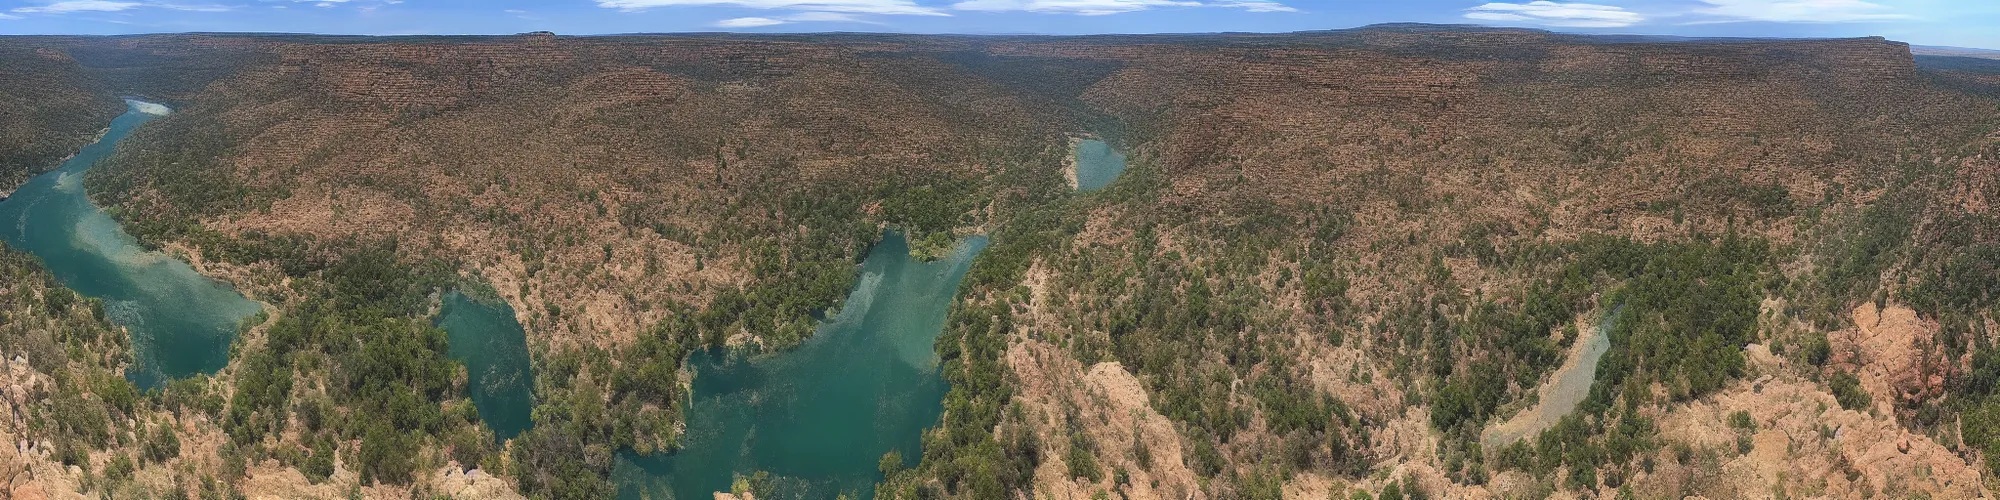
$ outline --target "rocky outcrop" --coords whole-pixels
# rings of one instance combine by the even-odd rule
[[[1875,496],[1969,499],[1986,497],[1981,471],[1957,453],[1923,435],[1902,428],[1889,417],[1842,409],[1828,392],[1814,384],[1784,377],[1759,383],[1744,382],[1706,400],[1675,409],[1660,417],[1661,436],[1705,449],[1724,450],[1718,469],[1703,471],[1697,466],[1662,466],[1654,474],[1640,474],[1632,480],[1640,497],[1653,497],[1706,481],[1705,494],[1712,498],[1773,495],[1860,498]],[[1747,411],[1756,425],[1747,453],[1738,453],[1737,432],[1726,425],[1728,414]]]
[[[1870,302],[1852,310],[1851,320],[1856,327],[1828,334],[1836,354],[1833,369],[1855,373],[1863,388],[1871,394],[1876,412],[1886,415],[1894,414],[1901,403],[1920,403],[1942,396],[1945,388],[1945,376],[1959,360],[1944,359],[1943,351],[1936,343],[1937,324],[1920,319],[1912,309],[1899,305],[1878,308]]]

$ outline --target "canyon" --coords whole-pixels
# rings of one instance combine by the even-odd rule
[[[2000,445],[1993,310],[2000,228],[1988,205],[2000,192],[2000,70],[1879,38],[1655,40],[1432,24],[1294,33],[1045,37],[870,34],[394,37],[198,34],[97,37],[0,37],[0,59],[33,70],[0,75],[0,135],[0,178],[33,178],[82,148],[134,95],[175,109],[137,129],[80,179],[90,198],[144,249],[173,257],[268,309],[236,332],[225,365],[135,387],[132,339],[134,329],[48,279],[0,287],[9,386],[14,497],[129,496],[638,498],[638,489],[783,498],[1342,498],[1402,495],[1450,498],[1985,496]],[[806,446],[782,429],[711,431],[736,412],[787,406],[785,387],[827,387],[861,410],[915,409],[871,446]],[[892,328],[846,328],[874,282],[902,272],[930,280]],[[885,373],[834,381],[827,347],[881,337],[900,343],[857,361]],[[1516,442],[1482,436],[1554,399],[1538,390],[1565,374],[1560,407]],[[453,326],[525,336],[492,360],[460,361],[471,336]],[[677,461],[697,455],[741,459],[681,485]],[[769,450],[823,450],[825,462],[775,460]],[[8,273],[41,276],[37,261],[7,253]],[[499,372],[532,374],[506,389],[481,381]],[[1560,369],[1575,350],[1596,370]]]

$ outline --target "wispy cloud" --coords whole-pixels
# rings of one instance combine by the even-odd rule
[[[789,22],[850,22],[873,23],[871,22],[850,14],[834,12],[803,12],[801,13],[785,16],[782,20]]]
[[[850,14],[834,12],[802,12],[796,14],[774,17],[748,17],[728,19],[716,22],[712,26],[724,28],[751,28],[803,22],[845,22],[879,24]]]
[[[325,9],[330,9],[342,7],[351,7],[363,13],[371,13],[386,6],[402,4],[404,0],[257,0],[270,5],[268,7],[274,9],[288,9],[290,5],[302,5]]]
[[[1543,0],[1524,3],[1492,2],[1468,9],[1463,17],[1476,20],[1531,24],[1555,27],[1599,28],[1627,27],[1645,21],[1645,16],[1616,6],[1585,3],[1565,3]]]
[[[1239,8],[1254,12],[1294,12],[1298,10],[1273,0],[1213,0],[1209,1],[1189,0],[964,0],[952,5],[953,9],[971,11],[1016,11],[1086,15],[1105,15],[1139,11],[1163,7],[1216,7]]]
[[[1242,8],[1250,12],[1298,12],[1299,10],[1275,1],[1261,0],[1229,0],[1215,2],[1210,5],[1222,7]]]
[[[0,13],[0,20],[14,20],[24,18],[21,16],[8,14],[4,13]]]
[[[65,0],[38,6],[31,6],[12,9],[15,13],[62,14],[84,12],[120,12],[137,8],[154,8],[198,12],[221,12],[233,10],[233,7],[221,5],[194,5],[114,1],[108,0]],[[22,16],[7,16],[0,19],[17,19]]]
[[[632,11],[663,7],[706,6],[726,6],[763,9],[864,14],[944,16],[948,14],[938,9],[919,5],[911,0],[595,0],[600,7]]]
[[[136,2],[125,2],[101,0],[66,0],[40,6],[35,6],[15,8],[12,12],[23,13],[43,13],[58,14],[78,12],[113,12],[122,11],[142,6],[143,4]]]
[[[1893,12],[1892,7],[1860,0],[1700,0],[1708,7],[1696,8],[1693,13],[1720,18],[1701,22],[1734,22],[1755,21],[1793,23],[1834,23],[1876,21],[1908,19],[1913,16]]]
[[[714,23],[714,26],[725,28],[749,28],[778,25],[787,23],[787,21],[777,19],[761,17],[744,17],[740,18],[727,19]]]

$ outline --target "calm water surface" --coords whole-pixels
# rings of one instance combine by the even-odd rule
[[[169,112],[165,106],[128,99],[129,111],[114,120],[104,138],[86,147],[54,171],[35,177],[0,204],[0,242],[35,255],[67,286],[84,295],[102,299],[111,321],[130,330],[135,360],[125,375],[142,389],[156,387],[167,379],[214,372],[228,363],[228,348],[241,321],[261,308],[223,283],[198,274],[186,263],[159,252],[146,251],[110,217],[87,199],[82,182],[85,172],[114,149],[114,145],[143,123]]]
[[[524,330],[517,320],[512,309],[503,301],[474,299],[456,291],[446,293],[436,324],[448,334],[449,355],[465,364],[468,371],[468,391],[482,419],[500,440],[510,439],[532,426],[532,374]]]
[[[1074,154],[1077,167],[1077,188],[1082,191],[1090,191],[1102,188],[1117,178],[1126,167],[1126,157],[1116,151],[1103,141],[1095,140],[1081,140],[1074,146]]]
[[[899,450],[911,466],[920,455],[921,432],[938,421],[947,384],[939,373],[934,346],[959,283],[986,242],[983,236],[968,237],[947,257],[926,264],[911,258],[903,235],[892,231],[866,256],[859,281],[836,316],[821,325],[813,338],[792,351],[749,357],[717,350],[693,353],[687,364],[695,373],[683,447],[676,452],[645,457],[622,454],[613,474],[622,498],[706,500],[716,491],[728,491],[735,473],[771,472],[780,498],[831,499],[844,492],[855,498],[872,498],[879,458],[890,450]]]

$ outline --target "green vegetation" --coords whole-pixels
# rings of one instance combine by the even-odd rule
[[[1872,400],[1866,391],[1860,387],[1859,379],[1853,374],[1846,372],[1837,372],[1829,379],[1828,384],[1841,407],[1849,410],[1868,411]]]
[[[7,102],[7,111],[0,115],[0,193],[10,192],[33,176],[57,167],[62,160],[93,140],[95,135],[126,108],[120,100],[74,61],[34,47],[0,44],[0,63],[9,69],[0,76],[0,102]]]
[[[1140,201],[1161,184],[1149,165],[1129,167],[1119,185],[1069,202],[1046,202],[1003,217],[990,246],[970,271],[939,347],[951,387],[941,428],[925,436],[925,457],[919,467],[888,478],[878,489],[878,496],[893,499],[955,494],[980,499],[1002,497],[1026,490],[1043,448],[1019,407],[1010,405],[1013,389],[999,362],[1009,338],[1021,336],[1063,345],[1086,363],[1114,359],[1140,375],[1156,409],[1187,426],[1187,453],[1198,474],[1226,479],[1225,487],[1257,499],[1290,469],[1330,467],[1338,471],[1359,470],[1367,460],[1353,451],[1366,437],[1358,418],[1341,403],[1302,383],[1282,344],[1263,337],[1280,326],[1260,285],[1246,278],[1270,263],[1261,256],[1284,245],[1300,222],[1266,212],[1221,224],[1194,223],[1181,212],[1134,212],[1114,224],[1136,231],[1123,247],[1087,247],[1071,242],[1092,207]],[[1057,300],[1087,291],[1123,290],[1129,292],[1103,303],[1052,305],[1072,327],[1066,332],[1022,331],[1015,314],[1031,299],[1020,286],[1030,265],[1039,261],[1055,278],[1043,292]],[[1126,451],[1100,449],[1085,434],[1071,432],[1062,452],[1073,476],[1095,481],[1105,477],[1100,454]],[[1304,273],[1317,308],[1328,314],[1345,313],[1344,281],[1333,267],[1314,265]],[[1158,233],[1192,223],[1216,245],[1195,256],[1160,249]],[[1230,443],[1256,417],[1284,437],[1285,449],[1256,454]],[[1332,210],[1304,222],[1313,235],[1331,241],[1339,238],[1349,219]],[[1244,382],[1251,405],[1227,396],[1238,381]],[[1130,451],[1143,463],[1152,460],[1144,445]],[[1257,454],[1270,456],[1271,463],[1249,468]],[[1052,196],[1068,191],[1055,184]],[[1219,363],[1208,353],[1225,353]]]
[[[951,386],[944,402],[943,422],[923,436],[923,454],[917,466],[886,477],[877,487],[877,498],[911,498],[956,495],[978,498],[1000,498],[1032,489],[1033,472],[1042,460],[1040,443],[1031,424],[1012,403],[1015,388],[1002,361],[1010,336],[1016,333],[1015,304],[1028,299],[1014,292],[1039,253],[1058,246],[1082,227],[1074,206],[1062,200],[1068,188],[1055,170],[1036,166],[1057,165],[1055,158],[1029,158],[1008,160],[992,181],[999,186],[1025,186],[993,199],[995,228],[991,228],[991,243],[975,261],[960,285],[959,293],[936,344],[942,373]]]
[[[445,334],[426,321],[429,295],[449,282],[448,267],[438,263],[412,265],[401,262],[395,241],[375,243],[349,242],[345,249],[329,248],[278,261],[298,263],[287,268],[295,288],[307,294],[283,305],[279,316],[263,331],[261,346],[239,345],[234,395],[229,401],[222,423],[237,448],[257,448],[288,429],[292,409],[299,408],[305,429],[297,442],[280,444],[284,456],[297,457],[310,477],[323,477],[334,449],[326,443],[359,441],[359,447],[341,450],[351,468],[360,472],[362,482],[409,483],[424,464],[418,450],[461,427],[481,425],[475,419],[445,414],[444,402],[463,398],[463,388],[453,385],[458,364],[446,357]],[[281,245],[260,250],[265,256],[300,249]],[[328,418],[328,401],[344,415],[341,419]]]
[[[615,451],[630,449],[646,455],[676,447],[674,428],[681,420],[682,387],[676,373],[689,351],[701,345],[698,321],[682,307],[676,306],[674,315],[643,333],[638,344],[613,358],[613,354],[593,348],[558,353],[540,362],[537,372],[535,427],[514,438],[511,459],[518,484],[524,493],[555,498],[607,498],[616,494],[608,480]]]
[[[69,373],[72,361],[106,371],[128,362],[128,340],[116,328],[105,321],[103,305],[96,300],[80,297],[56,281],[33,256],[0,246],[0,288],[0,339],[10,352],[21,353],[35,370],[57,376],[77,376],[72,382],[60,386],[73,390],[101,389],[117,395],[117,401],[106,400],[110,409],[130,410],[134,391],[117,383],[118,378],[87,370],[81,373]]]
[[[1400,415],[1358,411],[1320,386],[1319,370],[1347,371],[1350,389],[1428,409],[1444,474],[1452,481],[1481,485],[1497,470],[1523,470],[1573,488],[1621,487],[1659,443],[1652,410],[1712,394],[1744,374],[1743,344],[1760,340],[1759,301],[1774,295],[1789,317],[1834,330],[1855,304],[1898,299],[1942,326],[1936,348],[1949,360],[1971,355],[1971,370],[1947,369],[1949,401],[1893,402],[1918,428],[1944,436],[1961,420],[1966,445],[2000,455],[2000,352],[1985,329],[2000,291],[2000,224],[1938,203],[2000,195],[1956,196],[1947,167],[1846,135],[1782,135],[1769,143],[1828,144],[1808,154],[1722,145],[1722,154],[1759,154],[1750,168],[1709,171],[1655,125],[1618,114],[1570,121],[1529,112],[1526,140],[1553,145],[1527,154],[1432,123],[1378,123],[1363,109],[1337,118],[1402,139],[1329,135],[1338,149],[1299,138],[1295,150],[1260,149],[1257,128],[1133,104],[1132,89],[1096,84],[1125,62],[1005,57],[956,48],[917,56],[877,54],[866,62],[896,68],[942,63],[1039,99],[1067,124],[1103,125],[1110,141],[1163,146],[1179,126],[1211,138],[1147,150],[1111,189],[1077,196],[1061,185],[1054,151],[1028,152],[1043,137],[998,125],[978,129],[970,146],[828,167],[808,149],[872,155],[856,143],[899,138],[730,136],[752,120],[733,115],[698,128],[656,106],[591,109],[585,129],[668,138],[649,156],[696,166],[639,174],[580,158],[562,166],[607,182],[585,186],[492,170],[493,182],[444,185],[431,197],[429,180],[334,174],[320,186],[297,179],[349,146],[442,146],[438,143],[369,143],[333,136],[292,164],[241,177],[221,160],[286,121],[273,117],[218,118],[228,101],[158,121],[89,182],[144,243],[190,243],[211,260],[275,265],[291,289],[258,291],[278,307],[238,348],[237,371],[140,395],[115,377],[123,342],[92,328],[3,330],[38,366],[67,373],[48,396],[41,426],[71,463],[139,436],[136,449],[116,451],[101,477],[124,482],[136,468],[181,454],[147,409],[206,414],[225,428],[225,482],[269,457],[325,482],[337,460],[369,481],[403,483],[448,459],[511,474],[530,498],[607,498],[616,454],[671,451],[685,393],[677,375],[688,352],[747,338],[751,349],[784,349],[805,341],[854,284],[854,264],[887,226],[909,232],[913,255],[936,258],[967,228],[980,227],[994,239],[965,280],[936,348],[951,386],[942,420],[924,435],[922,457],[882,456],[880,498],[1032,498],[1033,470],[1054,452],[1074,477],[1128,486],[1123,454],[1150,465],[1150,443],[1115,450],[1078,428],[1039,434],[1046,415],[1025,415],[1004,356],[1015,340],[1055,347],[1084,364],[1118,361],[1181,433],[1183,455],[1211,498],[1274,498],[1297,470],[1350,478],[1370,473],[1370,429]],[[365,189],[407,204],[429,223],[491,231],[523,265],[539,296],[526,309],[538,334],[575,334],[586,342],[536,346],[535,429],[497,445],[463,396],[440,334],[424,320],[430,293],[453,286],[463,268],[425,238],[332,240],[212,231],[199,221],[265,210],[293,189]],[[1596,222],[1632,223],[1615,207],[1530,188],[1507,193],[1543,198],[1516,206],[1531,220],[1469,220],[1452,235],[1412,230],[1467,211],[1480,185],[1519,183],[1503,164],[1556,164],[1583,179],[1641,162],[1660,169],[1677,198],[1637,204],[1677,228],[1635,239],[1594,234]],[[1582,408],[1535,438],[1501,449],[1482,449],[1479,431],[1520,404],[1579,337],[1578,319],[1603,323],[1610,346]],[[595,332],[587,319],[608,314],[562,298],[563,292],[601,288],[607,269],[640,261],[651,280],[662,263],[619,245],[650,234],[692,250],[696,270],[724,277],[624,301],[661,320],[636,332]],[[1851,373],[1826,370],[1834,351],[1822,333],[1783,338],[1789,354],[1821,368],[1842,407],[1867,408],[1872,401]],[[621,54],[699,92],[757,72]],[[418,104],[395,112],[403,130],[451,130],[444,118],[500,97],[468,83],[456,110]],[[1295,171],[1310,171],[1383,194],[1259,193]],[[78,319],[102,307],[52,288],[0,299]],[[1274,152],[1320,154],[1372,168],[1324,164],[1244,168]],[[618,227],[555,227],[536,212],[575,206]],[[1706,227],[1784,228],[1797,217],[1796,248]],[[444,176],[457,180],[486,176],[485,166],[436,147]],[[380,105],[315,95],[290,104],[328,115]],[[1379,498],[1424,498],[1414,479],[1378,472]],[[1365,362],[1327,368],[1300,354],[1357,348]],[[1495,101],[1535,96],[1527,82],[1503,80]],[[1757,423],[1742,412],[1729,417],[1743,450]],[[583,73],[582,64],[533,73],[550,85]],[[770,492],[768,473],[739,477],[737,491]],[[532,209],[466,202],[459,186]],[[962,171],[881,165],[924,156]],[[440,68],[399,68],[442,82],[463,82]],[[967,107],[937,111],[945,122],[971,121]],[[881,81],[938,85],[911,71]],[[1545,235],[1554,211],[1568,225],[1560,238]],[[241,82],[235,98],[275,89]],[[1111,228],[1077,240],[1086,222]],[[114,70],[122,61],[103,52],[93,59]],[[1561,212],[1581,205],[1609,217]],[[1116,108],[1132,129],[1100,114]],[[1916,132],[1887,140],[1936,141]],[[615,333],[616,349],[591,345]]]
[[[457,262],[431,257],[438,245],[357,239],[323,241],[297,235],[227,234],[207,229],[199,222],[209,214],[262,210],[300,186],[281,175],[277,187],[249,188],[218,163],[242,132],[202,112],[171,115],[139,131],[131,142],[164,147],[124,149],[89,176],[90,188],[142,243],[184,242],[201,249],[205,258],[239,264],[270,263],[293,282],[261,345],[247,342],[238,354],[243,371],[221,413],[234,447],[252,456],[283,447],[278,456],[320,479],[334,454],[366,481],[406,483],[414,472],[447,458],[492,468],[501,463],[469,405],[454,411],[463,396],[441,334],[424,321],[429,294],[455,285]],[[615,217],[627,232],[647,230],[695,248],[702,262],[736,262],[750,277],[743,284],[714,290],[701,308],[670,302],[641,306],[669,313],[630,345],[610,351],[588,346],[535,354],[535,427],[507,445],[506,460],[522,491],[536,498],[604,498],[614,494],[607,481],[614,453],[628,449],[645,455],[674,448],[683,395],[677,374],[687,353],[747,333],[763,348],[786,349],[812,336],[819,314],[836,307],[855,282],[855,265],[887,224],[910,231],[920,253],[949,250],[955,229],[981,223],[974,208],[992,206],[990,182],[1058,186],[1062,180],[1048,171],[1025,183],[1024,169],[1011,167],[991,178],[926,175],[893,176],[873,185],[824,184],[793,179],[787,164],[768,169],[724,168],[714,178],[719,224],[697,232],[678,226],[685,204],[633,202],[609,208],[596,191],[578,191],[578,202],[596,204],[601,216]],[[550,251],[576,244],[576,234],[522,234],[515,245],[530,273],[548,272]],[[560,325],[582,314],[573,305],[550,303],[535,314],[538,330]],[[396,194],[422,206],[411,187],[360,178],[343,181]],[[311,427],[294,442],[271,443],[270,436],[282,436],[294,411]],[[720,141],[713,152],[720,163],[739,159],[745,147]],[[508,213],[471,213],[480,220],[510,217]],[[1022,160],[995,154],[995,163],[1020,165]],[[1018,194],[1001,206],[1034,204]],[[863,211],[874,199],[883,202],[878,214]],[[611,262],[617,249],[604,245],[604,259]]]
[[[1710,394],[1743,373],[1742,347],[1756,338],[1759,303],[1765,293],[1773,258],[1764,242],[1730,233],[1715,239],[1697,237],[1683,242],[1641,243],[1622,238],[1587,237],[1563,251],[1569,261],[1563,267],[1557,289],[1575,289],[1595,283],[1610,283],[1613,291],[1601,297],[1599,308],[1611,312],[1605,327],[1611,345],[1600,363],[1590,394],[1579,408],[1533,440],[1524,440],[1496,453],[1500,469],[1518,469],[1541,475],[1565,467],[1571,474],[1563,480],[1571,488],[1593,489],[1600,483],[1618,487],[1640,454],[1656,448],[1654,424],[1640,409],[1656,403],[1650,396],[1655,385],[1664,387],[1672,403]],[[1588,306],[1587,301],[1566,303],[1577,312]],[[1608,466],[1607,477],[1598,478],[1598,471]],[[1750,426],[1747,413],[1736,419]]]
[[[1937,322],[1938,331],[1925,345],[1945,359],[1971,358],[1969,369],[1942,369],[1946,384],[1942,396],[1930,399],[1892,398],[1899,421],[1946,443],[1961,442],[1987,456],[1986,471],[2000,471],[2000,432],[2000,353],[1987,326],[2000,292],[2000,217],[1960,205],[1954,200],[1966,184],[1965,176],[1984,175],[1962,170],[1958,165],[1919,160],[1900,164],[1876,181],[1883,192],[1870,205],[1830,209],[1811,226],[1814,272],[1787,291],[1805,306],[1801,314],[1827,329],[1845,327],[1847,312],[1856,305],[1881,307],[1893,299],[1914,309],[1920,317]],[[1826,382],[1842,408],[1869,412],[1877,395],[1867,394],[1854,374],[1825,367]],[[1825,336],[1815,335],[1802,340],[1801,355],[1808,363],[1825,366],[1832,358]],[[1971,140],[1968,151],[1991,150],[1995,144],[1989,137]],[[1978,196],[1996,196],[1990,186]]]
[[[880,236],[878,228],[859,211],[867,194],[849,189],[812,187],[793,192],[778,190],[752,193],[726,208],[725,212],[761,210],[766,206],[782,206],[785,219],[737,218],[745,223],[718,227],[699,238],[709,248],[739,248],[753,277],[750,288],[721,290],[696,316],[704,344],[718,347],[731,334],[747,331],[756,334],[769,348],[786,349],[810,337],[817,324],[815,313],[838,304],[853,286],[856,264]]]
[[[232,145],[233,136],[223,122],[194,113],[177,113],[160,118],[135,131],[120,144],[166,144],[172,147],[122,147],[86,174],[87,189],[94,201],[113,215],[143,245],[156,250],[163,242],[180,241],[227,255],[223,258],[234,261],[274,260],[290,271],[305,263],[283,259],[323,257],[301,252],[304,241],[290,240],[243,242],[204,228],[200,223],[201,216],[236,209],[267,207],[271,201],[290,195],[282,190],[254,189],[223,173],[220,161]],[[158,198],[137,196],[141,189],[157,194]]]
[[[963,215],[979,205],[979,197],[974,196],[975,184],[969,182],[947,183],[939,187],[927,185],[899,192],[885,199],[881,207],[885,220],[894,221],[908,232],[912,255],[924,261],[935,260],[951,250],[957,239],[951,232],[956,228],[968,225]]]
[[[1752,432],[1756,431],[1756,424],[1750,415],[1747,411],[1740,410],[1730,414],[1728,423],[1730,427],[1735,429]]]
[[[141,393],[118,371],[131,364],[129,340],[123,330],[108,323],[102,301],[78,296],[63,286],[31,255],[0,245],[0,349],[23,358],[38,376],[20,387],[24,403],[14,411],[26,421],[18,437],[53,444],[53,458],[63,464],[77,466],[97,480],[84,482],[85,494],[115,498],[139,497],[148,493],[130,480],[140,468],[166,463],[184,456],[182,439],[169,423],[169,412],[187,418],[199,412],[215,418],[222,407],[206,390],[210,381],[200,376],[177,381],[165,391]],[[232,488],[209,481],[197,490],[214,495],[232,494]],[[194,483],[193,471],[172,471],[175,481]],[[89,460],[92,452],[111,454],[101,467]]]
[[[1585,410],[1606,408],[1621,396],[1629,409],[1646,402],[1639,388],[1656,382],[1667,387],[1669,396],[1678,402],[1704,395],[1743,373],[1742,346],[1756,339],[1758,313],[1772,259],[1763,241],[1739,237],[1732,233],[1717,242],[1702,241],[1646,245],[1616,239],[1585,250],[1601,271],[1625,279],[1625,286],[1604,298],[1604,303],[1620,308],[1620,315],[1607,330],[1612,344],[1602,363]]]

